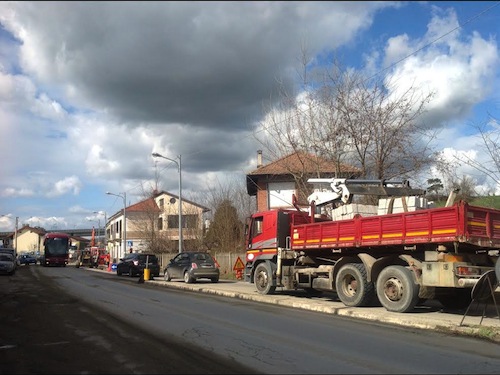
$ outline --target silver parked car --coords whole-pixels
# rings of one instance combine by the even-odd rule
[[[193,283],[199,279],[206,278],[210,279],[214,283],[218,282],[220,274],[219,266],[213,257],[208,252],[201,252],[183,252],[176,255],[165,268],[164,273],[164,280],[167,281],[177,278],[183,279],[187,283]]]
[[[13,254],[12,254],[5,252],[0,252],[0,274],[14,275],[14,274],[16,270],[17,263],[16,259]]]

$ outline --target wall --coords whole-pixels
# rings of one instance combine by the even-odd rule
[[[220,268],[220,272],[221,278],[226,279],[224,278],[234,279],[235,271],[232,270],[239,256],[244,265],[245,263],[245,258],[246,254],[244,253],[229,252],[231,253],[223,252],[215,252],[210,254],[216,259],[219,264]],[[158,255],[160,263],[160,277],[163,277],[163,271],[166,265],[177,253],[166,253]]]

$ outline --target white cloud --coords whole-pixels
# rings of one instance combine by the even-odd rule
[[[53,186],[52,190],[46,193],[48,197],[53,197],[62,195],[70,193],[76,196],[80,192],[82,185],[80,179],[76,176],[70,176],[56,182]]]
[[[252,134],[256,126],[265,116],[264,105],[277,98],[277,80],[290,90],[294,82],[302,45],[316,63],[333,53],[344,53],[347,58],[366,55],[367,68],[375,72],[415,51],[412,56],[386,72],[403,88],[415,83],[437,94],[426,118],[428,124],[452,136],[438,145],[465,151],[472,148],[466,137],[457,136],[465,127],[463,122],[498,86],[498,46],[493,36],[473,31],[476,26],[458,30],[425,48],[429,43],[457,25],[460,18],[452,11],[435,10],[430,20],[415,19],[410,9],[426,10],[430,4],[425,2],[187,2],[1,2],[0,10],[0,136],[3,142],[0,150],[1,166],[0,193],[2,209],[21,217],[65,218],[66,222],[82,225],[82,213],[97,210],[115,211],[121,206],[105,196],[104,191],[127,192],[127,196],[136,197],[145,181],[151,181],[155,170],[151,152],[156,151],[173,158],[182,154],[183,191],[193,195],[223,176],[235,173],[242,176],[255,167],[256,144]],[[176,168],[158,161],[162,189],[177,191]],[[409,17],[403,29],[395,23],[387,23],[386,10]],[[358,49],[367,40],[387,43],[383,49],[373,42],[374,53]],[[427,33],[415,32],[420,23],[428,24]],[[440,8],[450,6],[434,3]]]

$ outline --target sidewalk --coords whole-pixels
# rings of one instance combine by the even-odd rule
[[[156,286],[188,290],[198,292],[280,305],[294,308],[303,309],[352,318],[356,318],[421,329],[429,329],[450,332],[491,339],[500,342],[500,319],[497,315],[497,310],[491,302],[482,318],[484,305],[473,303],[464,319],[465,310],[445,312],[438,301],[427,301],[424,305],[415,307],[414,312],[406,313],[389,312],[384,307],[347,307],[337,299],[335,293],[325,293],[320,297],[309,297],[302,291],[282,291],[278,289],[274,295],[262,295],[257,292],[254,285],[241,281],[221,280],[217,283],[201,280],[193,284],[187,284],[180,280],[167,282],[160,278],[156,278],[145,282]],[[500,303],[500,295],[498,292],[494,294],[498,305]]]

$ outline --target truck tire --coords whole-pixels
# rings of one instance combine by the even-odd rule
[[[257,265],[254,275],[254,283],[258,292],[265,295],[268,294],[272,294],[275,292],[276,286],[273,286],[272,274],[270,265],[266,261]]]
[[[349,263],[341,267],[341,268],[337,275],[335,284],[337,296],[344,305],[352,307],[367,306],[373,305],[376,299],[375,287],[373,283],[367,281],[367,273],[363,264]]]
[[[389,311],[402,313],[411,311],[417,304],[419,300],[419,286],[415,281],[412,271],[402,266],[388,266],[382,270],[377,279],[376,288],[378,298],[383,307],[384,307]]]
[[[495,265],[495,274],[498,282],[499,280],[500,282],[500,257],[498,257]]]

